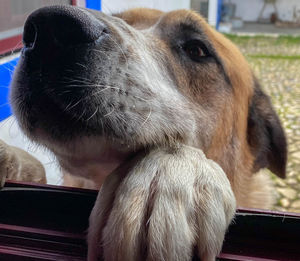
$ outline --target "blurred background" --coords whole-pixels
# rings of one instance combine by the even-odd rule
[[[270,96],[287,134],[289,149],[287,176],[285,180],[277,178],[270,172],[270,175],[275,184],[277,201],[273,209],[296,212],[300,212],[300,0],[294,0],[177,0],[67,0],[0,0],[0,138],[7,143],[24,149],[38,158],[45,166],[49,183],[59,185],[61,182],[60,171],[53,156],[48,152],[31,143],[21,133],[14,118],[11,114],[8,98],[10,79],[18,60],[19,51],[22,47],[22,32],[25,19],[33,10],[46,5],[60,4],[75,5],[100,10],[106,13],[118,12],[133,7],[146,7],[159,9],[166,11],[183,8],[192,9],[204,16],[212,27],[223,33],[237,45],[246,57],[264,89]]]

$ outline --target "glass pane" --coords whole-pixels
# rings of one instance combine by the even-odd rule
[[[0,40],[8,38],[22,33],[22,28],[27,16],[34,10],[41,7],[48,5],[65,4],[71,4],[71,0],[28,0],[24,1],[16,0],[1,0],[0,9]]]

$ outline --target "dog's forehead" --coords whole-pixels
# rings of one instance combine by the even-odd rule
[[[164,14],[164,12],[155,9],[141,8],[137,8],[133,9],[127,10],[121,13],[113,14],[113,16],[118,17],[125,21],[129,25],[138,29],[146,29],[152,26],[157,23],[157,22]]]
[[[153,9],[141,8],[136,9],[132,9],[116,15],[118,17],[124,20],[127,24],[136,29],[143,30],[148,33],[152,34],[153,39],[157,37],[165,41],[157,41],[163,43],[167,43],[167,45],[160,45],[161,48],[167,49],[170,44],[172,45],[174,40],[176,45],[176,39],[180,41],[197,39],[202,41],[214,54],[218,59],[220,65],[221,63],[227,77],[231,83],[232,87],[236,90],[236,93],[242,92],[240,96],[247,97],[251,97],[253,92],[253,83],[251,70],[247,62],[236,46],[231,41],[215,30],[196,12],[189,10],[177,10],[168,12],[164,12]]]
[[[159,22],[159,25],[163,27],[177,27],[183,25],[184,25],[196,31],[201,32],[203,31],[203,26],[204,28],[206,24],[203,18],[198,14],[193,11],[189,10],[175,10],[177,11],[172,11],[164,14],[161,18]]]
[[[140,8],[136,8],[138,9],[133,9],[114,15],[122,19],[127,23],[133,27],[140,30],[147,29],[151,27],[155,27],[164,30],[177,28],[179,30],[183,30],[187,28],[196,32],[204,32],[203,27],[207,27],[207,24],[201,16],[195,12],[190,10],[179,10],[168,12],[164,12],[154,9]]]

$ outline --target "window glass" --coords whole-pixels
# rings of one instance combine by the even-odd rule
[[[25,21],[27,16],[34,10],[41,7],[48,5],[63,4],[71,4],[72,0],[28,0],[24,1],[16,0],[1,0],[0,17],[0,40],[6,39],[21,34],[23,29],[23,25]]]

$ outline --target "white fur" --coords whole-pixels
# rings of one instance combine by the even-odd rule
[[[157,149],[152,151],[142,159],[137,159],[130,163],[131,169],[124,178],[120,171],[116,171],[107,178],[99,193],[98,197],[90,218],[90,225],[88,237],[88,261],[96,261],[101,256],[105,260],[114,261],[121,260],[125,261],[144,260],[187,261],[191,259],[195,246],[202,261],[213,260],[220,251],[226,230],[235,212],[235,199],[229,182],[225,174],[217,164],[205,157],[201,150],[182,145],[174,149]]]

